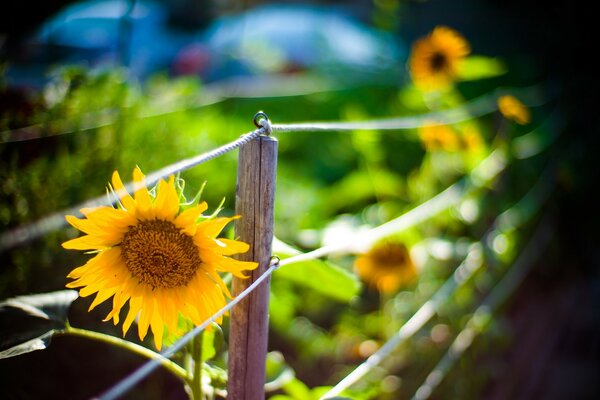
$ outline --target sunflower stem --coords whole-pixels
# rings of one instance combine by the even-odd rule
[[[190,371],[192,375],[193,379],[191,385],[193,397],[194,400],[203,400],[202,381],[202,355],[203,331],[192,340],[191,346],[191,355],[193,360],[192,364],[193,368],[193,371]]]
[[[149,359],[158,361],[163,367],[179,379],[185,384],[190,384],[190,378],[186,370],[174,362],[166,358],[160,354],[147,348],[123,339],[113,336],[94,331],[72,327],[67,324],[64,330],[55,331],[55,334],[70,335],[82,337],[110,344],[127,350]]]

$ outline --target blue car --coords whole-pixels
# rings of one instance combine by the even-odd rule
[[[214,20],[206,28],[193,31],[175,28],[168,23],[169,11],[165,5],[147,0],[136,0],[132,9],[127,10],[131,2],[126,0],[92,0],[71,5],[44,23],[27,44],[27,50],[22,61],[13,63],[13,75],[33,69],[47,68],[54,64],[83,63],[90,66],[127,66],[132,77],[143,79],[157,72],[166,71],[174,75],[195,75],[208,82],[234,77],[289,73],[308,71],[353,79],[362,77],[379,76],[395,79],[403,73],[406,52],[399,40],[388,33],[378,31],[358,21],[340,8],[317,6],[272,4],[255,8],[236,15],[225,15]]]
[[[238,15],[224,16],[216,20],[198,35],[196,42],[182,50],[175,59],[173,69],[175,73],[198,74],[208,81],[223,79],[227,77],[292,72],[309,70],[332,75],[349,74],[353,76],[385,75],[402,76],[406,57],[406,48],[399,40],[388,33],[378,31],[360,22],[339,8],[318,6],[271,4],[246,11]]]

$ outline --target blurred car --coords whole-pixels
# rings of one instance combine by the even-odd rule
[[[344,74],[365,75],[384,74],[401,75],[406,54],[405,46],[389,33],[379,31],[360,22],[338,7],[277,4],[271,4],[253,9],[237,15],[220,17],[199,34],[195,43],[183,49],[175,58],[172,71],[176,74],[198,74],[208,81],[219,80],[228,77],[292,72],[310,70],[330,74]]]
[[[173,60],[179,50],[193,40],[195,33],[175,29],[168,24],[168,10],[164,5],[148,0],[137,0],[133,3],[127,0],[91,0],[70,5],[46,21],[22,46],[22,54],[11,62],[13,74],[19,75],[19,71],[46,69],[53,65],[77,63],[83,63],[92,67],[103,66],[128,66],[131,75],[142,79],[157,71],[163,70],[168,71]],[[130,3],[134,7],[129,10]]]
[[[380,32],[358,21],[340,7],[275,4],[258,7],[236,15],[227,15],[217,18],[204,29],[189,30],[179,29],[168,24],[169,10],[165,4],[147,0],[90,0],[70,5],[44,23],[26,44],[22,57],[10,64],[9,75],[25,77],[32,74],[43,75],[40,71],[57,64],[84,63],[92,67],[126,65],[129,69],[131,76],[143,79],[156,72],[167,71],[175,75],[197,75],[205,81],[214,81],[234,77],[310,71],[350,78],[378,75],[388,77],[401,73],[406,52],[403,45],[389,33]]]

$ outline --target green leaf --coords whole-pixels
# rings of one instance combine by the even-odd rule
[[[286,384],[295,378],[295,374],[292,368],[286,364],[283,356],[280,352],[274,351],[267,354],[266,363],[266,377],[265,390],[269,392],[281,389]]]
[[[311,392],[314,399],[321,399],[328,391],[332,389],[332,386],[319,386],[321,387],[317,387],[313,388]],[[328,397],[327,400],[352,400],[351,398],[347,397],[340,396],[336,396],[334,397]]]
[[[223,333],[221,327],[215,323],[211,323],[212,329],[203,331],[202,352],[202,361],[206,361],[212,359],[222,347],[224,342]]]
[[[165,325],[163,336],[163,345],[167,347],[171,346],[175,343],[186,333],[193,329],[194,325],[191,320],[184,317],[180,314],[178,314],[178,320],[177,327],[176,331],[169,331]]]
[[[226,389],[227,385],[227,371],[215,365],[212,365],[208,363],[202,363],[202,371],[204,375],[210,378],[210,385],[214,388],[222,389]]]
[[[507,70],[504,64],[499,59],[482,56],[469,56],[463,60],[458,74],[460,79],[464,81],[484,79],[494,77],[505,74]]]
[[[293,378],[286,383],[283,387],[283,390],[292,398],[296,400],[302,400],[311,399],[312,397],[310,389],[301,381],[297,378]]]
[[[68,311],[71,304],[78,296],[77,290],[64,290],[49,293],[15,297],[6,300],[0,304],[0,359],[15,356],[37,350],[45,349],[49,343],[54,330],[64,329],[67,323]]]
[[[358,294],[361,288],[361,283],[355,275],[334,264],[320,260],[312,260],[283,266],[275,273],[275,279],[286,279],[295,283],[312,289],[332,299],[342,302],[349,302]],[[282,260],[301,253],[300,251],[285,243],[275,238],[273,242],[273,252],[277,254]]]

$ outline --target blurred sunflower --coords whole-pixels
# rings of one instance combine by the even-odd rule
[[[146,189],[145,178],[140,169],[136,168],[133,172],[135,193],[133,197],[126,191],[117,171],[112,175],[112,190],[120,199],[118,207],[101,207],[81,210],[85,217],[81,219],[68,215],[67,222],[87,235],[63,243],[63,248],[89,251],[97,254],[84,265],[71,271],[68,277],[76,279],[65,286],[79,289],[82,297],[97,293],[89,311],[112,296],[113,308],[104,321],[112,318],[115,325],[119,323],[120,311],[128,300],[129,309],[122,326],[124,336],[134,320],[139,314],[138,331],[140,339],[144,339],[150,326],[156,348],[161,350],[164,328],[176,333],[179,314],[199,326],[226,303],[224,295],[232,297],[217,272],[229,272],[238,277],[244,277],[242,271],[256,269],[257,263],[234,260],[229,255],[246,252],[249,248],[247,244],[239,241],[217,238],[222,229],[235,218],[218,218],[199,220],[208,205],[204,202],[181,211],[180,200],[172,175],[168,181],[161,180],[153,192]]]
[[[478,129],[471,125],[469,125],[463,129],[462,134],[462,146],[465,151],[474,153],[479,151],[484,148],[484,143],[480,133]]]
[[[528,108],[519,100],[515,97],[511,95],[504,95],[498,98],[498,106],[499,110],[504,117],[508,119],[512,120],[522,125],[528,124],[531,120],[531,114]]]
[[[401,287],[411,282],[416,277],[417,272],[407,247],[403,243],[388,240],[377,243],[366,253],[356,258],[354,265],[357,274],[368,284],[375,287],[382,293],[393,293]]]
[[[460,147],[460,142],[455,132],[447,125],[424,125],[419,130],[419,136],[424,147],[428,151],[446,150],[447,151],[457,151]]]
[[[438,26],[427,36],[416,41],[413,46],[409,60],[409,68],[412,79],[415,85],[427,90],[440,89],[450,86],[456,80],[462,60],[470,53],[470,46],[466,39],[458,32],[450,28],[443,26]]]

